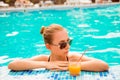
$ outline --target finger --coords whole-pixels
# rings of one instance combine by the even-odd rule
[[[60,70],[68,70],[68,66],[66,67],[59,67]]]
[[[67,64],[58,64],[59,67],[67,67],[69,65]]]
[[[57,69],[51,69],[51,71],[66,71],[68,69],[64,68],[61,68]]]
[[[60,63],[67,64],[69,63],[66,61],[56,61],[56,63]]]
[[[60,70],[59,66],[58,68],[53,68],[49,70],[53,71],[60,71]]]
[[[60,71],[60,69],[51,69],[51,71]]]
[[[63,67],[61,66],[66,67],[68,66],[68,63],[57,63],[59,64],[57,65]]]
[[[68,65],[70,63],[66,62],[59,62],[55,64],[62,65]]]
[[[63,70],[61,71],[66,70],[68,70],[68,67],[56,67],[49,69],[52,71],[58,71]]]

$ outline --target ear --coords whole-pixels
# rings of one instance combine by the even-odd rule
[[[50,44],[47,43],[45,44],[46,48],[50,50],[51,49]]]

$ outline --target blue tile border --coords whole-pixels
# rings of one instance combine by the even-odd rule
[[[80,75],[78,76],[70,76],[69,71],[52,71],[43,69],[31,70],[19,71],[15,71],[7,69],[7,67],[0,67],[0,80],[39,80],[37,79],[44,80],[120,80],[120,68],[119,68],[120,66],[112,66],[114,67],[110,67],[109,71],[99,72],[95,72],[81,71]]]

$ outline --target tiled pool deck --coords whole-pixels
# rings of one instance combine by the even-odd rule
[[[94,8],[105,7],[109,6],[118,5],[120,4],[120,2],[115,2],[113,3],[109,3],[95,4],[88,4],[74,5],[59,5],[49,6],[35,7],[20,7],[16,8],[14,7],[4,8],[0,8],[0,12],[5,12],[18,11],[25,12],[26,11],[39,10],[66,10],[76,8]]]
[[[103,72],[92,72],[82,71],[79,76],[70,76],[69,72],[67,71],[51,71],[43,69],[32,70],[22,71],[17,72],[19,71],[11,71],[8,69],[6,68],[8,67],[0,67],[0,80],[120,80],[120,66],[112,66],[114,67],[109,67],[111,68],[107,71]]]

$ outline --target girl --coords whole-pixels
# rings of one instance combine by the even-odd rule
[[[68,70],[68,67],[69,61],[76,62],[78,61],[81,56],[80,54],[74,53],[75,54],[69,53],[69,51],[71,40],[68,35],[67,31],[60,25],[56,24],[53,24],[47,27],[42,27],[41,32],[40,32],[43,36],[46,48],[51,51],[49,56],[45,55],[36,56],[29,59],[17,60],[16,60],[12,62],[8,65],[8,68],[14,70],[26,70],[40,68],[45,68],[51,70]],[[82,70],[93,71],[101,71],[108,70],[108,64],[101,60],[97,59],[84,56],[83,56],[81,60],[81,64],[82,68],[81,68]]]

